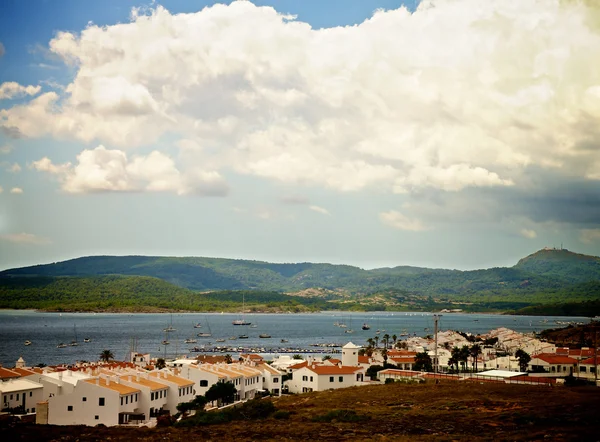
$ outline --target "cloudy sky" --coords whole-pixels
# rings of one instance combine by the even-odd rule
[[[51,262],[88,254],[140,254],[245,258],[284,262],[306,261],[344,263],[366,267],[409,265],[466,269],[508,265],[545,246],[564,246],[572,251],[600,255],[600,61],[600,8],[594,0],[365,0],[164,1],[152,3],[112,0],[98,2],[5,0],[0,7],[0,268]]]

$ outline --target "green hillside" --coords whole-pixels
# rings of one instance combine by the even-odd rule
[[[447,305],[457,302],[467,305],[474,304],[491,308],[523,307],[527,305],[593,300],[600,297],[600,258],[573,253],[565,250],[544,249],[520,260],[514,267],[464,271],[413,267],[405,266],[367,270],[345,265],[306,263],[279,264],[259,261],[198,257],[103,256],[84,257],[62,262],[8,270],[0,272],[0,306],[17,305],[26,308],[37,293],[30,287],[13,288],[11,284],[21,284],[29,278],[32,285],[46,281],[45,293],[70,294],[69,302],[85,305],[89,297],[101,296],[95,301],[110,302],[100,297],[114,292],[122,305],[130,305],[132,296],[146,299],[146,305],[158,307],[169,305],[184,309],[208,305],[194,291],[236,291],[269,292],[283,296],[298,293],[304,300],[299,302],[308,308],[316,308],[316,301],[308,301],[315,296],[327,307],[339,302],[346,308],[356,308],[356,304],[369,308],[404,308]],[[51,295],[44,300],[45,305],[54,301]],[[400,299],[390,293],[401,293]],[[272,302],[285,302],[283,298]],[[220,302],[230,302],[221,297]]]

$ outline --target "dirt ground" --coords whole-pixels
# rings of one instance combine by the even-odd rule
[[[464,382],[416,385],[394,384],[352,388],[341,390],[288,396],[273,400],[277,409],[290,412],[288,419],[267,418],[262,420],[231,422],[227,424],[188,428],[169,427],[152,429],[117,428],[42,426],[4,421],[0,422],[0,441],[221,441],[226,440],[247,441],[263,440],[296,441],[330,440],[335,441],[359,440],[363,441],[430,440],[440,441],[469,440],[520,441],[549,440],[600,441],[600,387],[547,387]],[[359,422],[344,422],[344,417],[327,422],[315,420],[334,410],[353,410]]]

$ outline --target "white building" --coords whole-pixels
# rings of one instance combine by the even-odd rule
[[[48,424],[61,425],[85,425],[94,426],[101,423],[108,426],[112,426],[128,422],[132,416],[142,420],[146,417],[138,415],[141,396],[140,389],[125,385],[117,380],[111,380],[110,375],[93,379],[82,380],[78,382],[71,393],[58,395],[48,398]]]
[[[2,409],[13,409],[21,407],[24,413],[36,413],[36,404],[43,399],[43,385],[40,384],[27,379],[13,379],[4,382],[0,382],[0,396],[2,399]]]
[[[293,378],[285,383],[287,388],[290,393],[300,393],[333,389],[345,388],[363,384],[364,380],[365,368],[356,366],[320,365],[311,365],[298,369],[293,372]]]
[[[262,375],[263,379],[262,388],[267,391],[272,395],[276,396],[280,396],[282,392],[282,378],[283,374],[279,371],[269,365],[265,363],[263,363],[256,366],[256,368],[262,371]]]

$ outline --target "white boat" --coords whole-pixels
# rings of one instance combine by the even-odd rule
[[[163,340],[162,343],[162,345],[168,345],[171,343],[167,340]]]
[[[67,345],[63,343],[59,343],[57,346],[57,348],[66,348],[67,346]]]
[[[202,332],[197,334],[198,337],[210,337],[213,335],[210,333],[206,332]]]
[[[238,338],[241,339],[247,339],[249,338],[247,334],[246,336],[245,334],[243,335],[239,335]]]
[[[91,339],[89,338],[84,338],[84,343],[90,343],[91,341]]]
[[[197,340],[194,338],[189,338],[185,339],[184,343],[197,343]]]
[[[362,326],[362,330],[370,330],[370,326],[366,323],[365,322]]]
[[[74,323],[74,338],[69,345],[72,346],[78,346],[77,335],[76,330],[76,326]]]
[[[265,333],[261,334],[260,333],[259,338],[271,338],[271,335],[267,334],[263,334]]]
[[[202,328],[201,322],[200,324],[199,322],[197,323],[192,327],[197,328]]]
[[[222,338],[218,338],[220,339],[216,339],[215,342],[225,342],[226,340]]]
[[[26,340],[24,344],[26,346],[28,346],[32,344],[33,343],[29,340]]]
[[[243,300],[242,317],[243,318],[232,321],[232,323],[234,326],[238,326],[251,325],[251,322],[246,321],[243,315],[244,315],[245,307],[245,296],[243,293]]]

